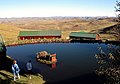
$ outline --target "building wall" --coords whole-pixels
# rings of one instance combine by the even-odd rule
[[[19,40],[32,39],[38,39],[49,38],[47,39],[54,38],[61,38],[61,36],[22,36],[18,37]]]
[[[81,37],[71,37],[73,36],[69,37],[73,40],[95,40],[97,38],[93,38]]]

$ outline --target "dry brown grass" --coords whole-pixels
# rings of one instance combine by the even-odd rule
[[[4,24],[0,24],[0,33],[5,41],[13,40],[17,40],[17,37],[19,33],[19,31],[24,30],[26,29],[22,29],[12,25]]]
[[[116,40],[114,36],[115,35],[109,34],[100,34],[100,38],[103,40],[109,40],[113,41]]]
[[[89,20],[73,19],[69,19],[55,20],[57,19],[47,20],[33,19],[29,19],[29,18],[27,19],[18,19],[14,21],[11,21],[3,23],[0,24],[0,34],[2,34],[3,38],[5,41],[12,40],[17,40],[17,37],[19,33],[19,31],[26,30],[48,30],[53,29],[58,30],[62,30],[62,37],[63,39],[67,37],[69,37],[69,33],[73,31],[77,31],[88,32],[97,33],[99,29],[103,29],[103,28],[111,26],[117,23],[114,22],[109,20],[110,19],[96,20]],[[107,34],[106,37],[104,34],[104,36],[102,36],[103,40],[104,38],[104,37],[105,36],[106,39]]]

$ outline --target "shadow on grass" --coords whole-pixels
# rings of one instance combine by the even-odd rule
[[[13,77],[2,72],[0,72],[1,77],[0,78],[0,84],[9,84],[13,81],[10,80],[14,80],[11,78]]]
[[[27,75],[27,72],[25,70],[21,69],[20,72],[21,79],[19,80],[13,81],[13,77],[12,68],[13,59],[8,56],[4,59],[0,60],[0,84],[26,84],[26,83],[30,84],[31,83],[31,79],[30,81]],[[38,81],[43,82],[41,78],[41,80],[38,79],[43,77],[41,76],[36,75],[38,74],[33,73],[32,76],[36,78],[34,78],[32,79],[33,83],[34,81]]]
[[[42,75],[35,73],[30,74],[32,75],[32,79],[30,80],[28,77],[28,75],[26,71],[21,68],[20,71],[20,77],[22,77],[18,80],[17,78],[16,81],[13,81],[13,76],[12,69],[13,59],[8,56],[7,55],[5,59],[4,57],[1,61],[0,59],[0,84],[42,84],[46,81],[44,81]]]
[[[12,83],[18,84],[20,83],[16,83],[13,81],[13,77],[12,68],[13,59],[7,56],[6,58],[2,58],[0,61],[0,84],[14,84]],[[25,73],[23,70],[22,73],[23,77],[25,75],[23,73]]]

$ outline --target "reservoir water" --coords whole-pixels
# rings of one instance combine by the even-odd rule
[[[85,43],[49,43],[47,44],[30,44],[26,45],[18,46],[7,47],[7,55],[10,56],[18,61],[18,65],[23,69],[26,70],[26,64],[28,60],[32,60],[33,67],[33,71],[34,73],[38,73],[42,75],[47,82],[52,83],[61,83],[59,84],[66,83],[73,83],[90,84],[102,84],[101,81],[94,72],[98,67],[98,65],[95,57],[94,57],[97,52],[98,54],[98,48],[96,47],[101,46],[105,51],[107,47],[108,46],[104,44],[100,44],[94,43],[96,44],[89,43],[91,44]],[[57,54],[57,58],[58,62],[54,65],[49,66],[45,64],[42,64],[36,61],[36,53],[42,51],[46,51],[50,53],[55,53]]]

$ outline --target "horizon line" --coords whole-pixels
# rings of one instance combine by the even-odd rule
[[[109,17],[107,18],[112,17],[117,17],[115,16],[27,16],[29,17],[25,16],[20,16],[22,17],[0,17],[1,18],[48,18],[61,17],[74,17],[72,18],[77,17],[84,17],[82,18],[87,17],[100,17],[98,18],[103,17]]]

